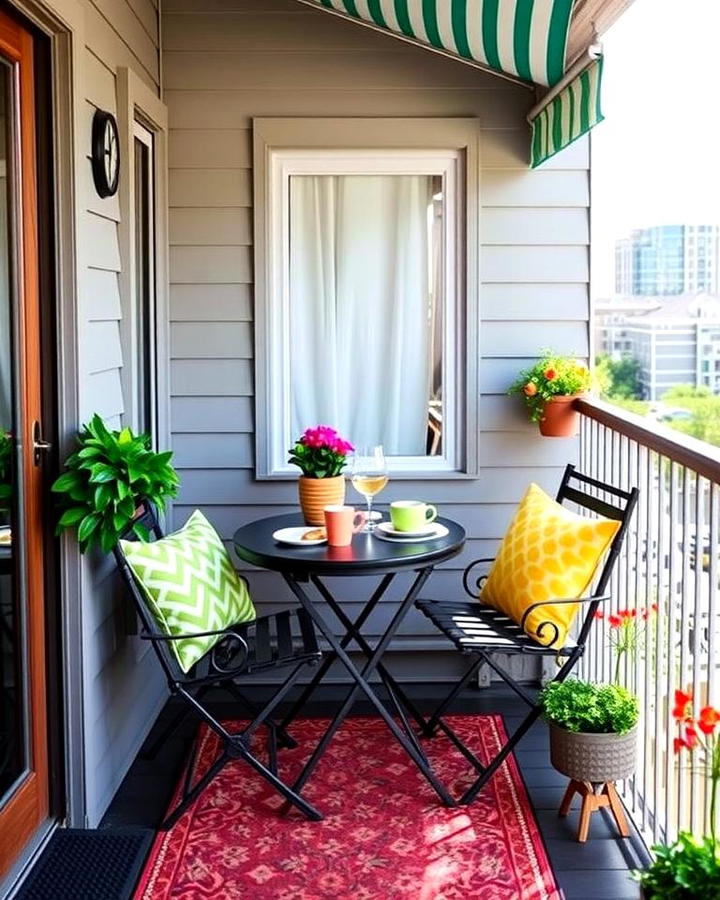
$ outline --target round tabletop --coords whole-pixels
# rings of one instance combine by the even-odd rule
[[[337,575],[357,575],[395,572],[433,566],[460,553],[465,541],[465,531],[460,525],[448,519],[439,517],[436,521],[448,528],[448,535],[432,540],[419,540],[405,543],[381,539],[370,533],[359,533],[353,536],[351,545],[344,547],[330,547],[326,544],[302,547],[281,544],[273,538],[273,533],[282,528],[304,526],[304,520],[299,513],[274,516],[255,521],[238,529],[233,537],[236,554],[243,560],[261,568],[302,576],[312,574]]]

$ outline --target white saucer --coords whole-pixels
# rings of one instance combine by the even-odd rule
[[[444,537],[449,533],[447,528],[443,525],[438,523],[433,523],[432,529],[420,535],[407,537],[407,532],[403,532],[404,537],[396,537],[391,534],[387,533],[379,527],[373,532],[378,539],[398,543],[419,543],[438,539]]]
[[[301,526],[303,527],[291,527],[280,529],[274,532],[272,536],[277,542],[293,546],[306,547],[311,547],[327,543],[327,537],[311,540],[303,540],[302,536],[308,532],[316,530],[316,527]]]
[[[402,531],[395,529],[391,521],[383,521],[378,523],[377,528],[381,530],[387,536],[398,538],[415,538],[431,536],[435,533],[436,523],[432,522],[427,523],[421,530],[415,531]]]

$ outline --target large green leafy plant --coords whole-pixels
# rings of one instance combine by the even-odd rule
[[[150,438],[146,435],[136,435],[128,428],[118,431],[109,431],[97,413],[78,435],[78,449],[69,456],[65,463],[67,471],[55,481],[51,489],[59,495],[59,502],[62,512],[57,527],[58,534],[69,528],[76,528],[81,553],[97,545],[104,552],[110,552],[121,534],[129,528],[138,506],[146,501],[163,510],[167,497],[176,497],[179,479],[170,462],[173,452],[156,453],[150,447]],[[141,540],[149,536],[143,526],[136,524],[133,529]]]
[[[639,716],[639,706],[637,698],[623,687],[613,684],[596,684],[575,679],[569,679],[563,682],[551,682],[541,691],[540,698],[546,719],[559,727],[571,732],[624,734],[630,731],[637,723]]]

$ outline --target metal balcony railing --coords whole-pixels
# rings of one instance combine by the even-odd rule
[[[720,705],[720,449],[605,403],[583,400],[576,402],[581,413],[580,470],[603,480],[626,488],[638,486],[641,497],[612,583],[612,600],[603,619],[598,621],[579,675],[594,680],[612,681],[615,675],[614,631],[606,613],[635,608],[637,645],[634,653],[622,655],[618,680],[639,696],[641,709],[638,768],[619,790],[646,841],[671,841],[680,829],[707,834],[709,823],[707,780],[701,772],[691,772],[688,754],[674,755],[673,742],[679,733],[672,712],[675,688],[691,688],[697,705]]]

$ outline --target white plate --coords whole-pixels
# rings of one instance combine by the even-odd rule
[[[273,533],[273,539],[280,543],[294,546],[309,547],[325,544],[328,541],[326,537],[314,540],[303,540],[302,536],[308,532],[316,530],[316,527],[301,526],[303,527],[289,527],[278,530]]]
[[[386,533],[378,527],[374,533],[376,537],[382,540],[398,543],[419,543],[421,542],[435,540],[445,536],[449,533],[447,528],[441,524],[434,523],[431,531],[420,536],[405,537],[396,537]],[[407,535],[407,533],[402,534]]]
[[[381,530],[387,536],[399,538],[413,538],[431,536],[435,533],[436,524],[433,522],[427,523],[421,530],[415,531],[400,531],[394,528],[391,521],[385,521],[378,523],[377,528]]]

